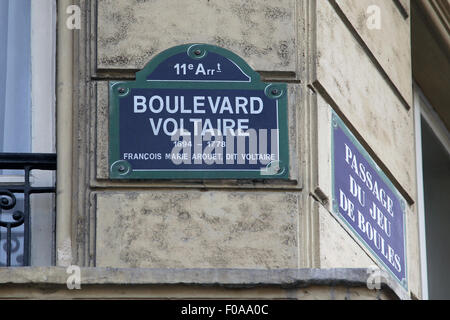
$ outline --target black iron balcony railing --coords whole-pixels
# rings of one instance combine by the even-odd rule
[[[12,233],[14,229],[23,228],[23,256],[21,260],[23,266],[29,266],[30,264],[30,202],[30,195],[34,194],[51,193],[55,193],[55,186],[43,187],[35,187],[30,184],[30,172],[33,170],[48,170],[52,171],[56,170],[56,154],[28,153],[0,153],[0,170],[19,170],[23,171],[24,178],[23,183],[5,183],[0,184],[0,238],[6,234],[6,239],[0,239],[0,250],[6,253],[6,261],[0,264],[4,266],[11,266],[11,254],[17,247],[17,240],[13,247]],[[23,204],[22,208],[18,208],[17,194],[23,194]],[[12,212],[12,215],[7,219],[5,211]]]

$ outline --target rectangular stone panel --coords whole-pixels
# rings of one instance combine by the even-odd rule
[[[149,191],[132,192],[108,192],[96,194],[96,263],[96,267],[181,268],[252,268],[265,269],[298,267],[298,218],[300,207],[300,194],[294,193],[262,192],[243,192],[159,191]]]
[[[254,69],[260,71],[296,71],[296,0],[279,0],[275,2],[267,0],[189,0],[154,0],[150,1],[134,0],[98,0],[97,43],[97,69],[141,69],[152,58],[160,52],[173,46],[188,43],[208,43],[226,48],[241,56]]]
[[[317,53],[315,85],[323,96],[328,96],[355,130],[355,134],[361,136],[373,153],[384,164],[406,193],[405,198],[415,199],[415,175],[414,122],[412,110],[407,110],[371,61],[363,49],[344,24],[328,1],[317,1]]]
[[[320,206],[319,207],[319,225],[320,247],[320,268],[366,268],[377,265],[375,263],[358,244],[346,231],[327,210]]]
[[[412,92],[411,59],[410,20],[403,17],[393,1],[379,0],[338,0],[337,4],[369,49],[407,103],[412,107]],[[377,25],[377,20],[379,16],[379,25]]]

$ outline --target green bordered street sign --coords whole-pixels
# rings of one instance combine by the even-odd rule
[[[242,59],[230,51],[216,46],[204,44],[187,44],[171,48],[154,57],[141,71],[137,72],[135,81],[111,82],[109,88],[110,115],[109,122],[109,173],[111,179],[289,179],[287,119],[287,84],[262,82],[259,75]]]

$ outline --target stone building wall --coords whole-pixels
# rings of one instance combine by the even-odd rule
[[[331,145],[330,130],[332,109],[336,112],[407,201],[407,251],[409,292],[420,298],[420,270],[416,189],[409,4],[409,0],[247,0],[168,0],[107,0],[81,1],[83,27],[74,33],[74,105],[72,232],[72,263],[85,267],[182,269],[186,268],[279,270],[296,269],[366,268],[378,264],[372,254],[344,228],[331,212]],[[136,72],[158,53],[175,45],[198,42],[216,45],[232,51],[241,57],[267,81],[288,82],[288,114],[290,177],[284,181],[221,180],[174,180],[112,181],[108,177],[108,81],[133,79]],[[369,28],[374,8],[379,11],[381,29]]]

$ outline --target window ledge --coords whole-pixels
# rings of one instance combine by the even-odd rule
[[[367,288],[367,281],[371,271],[365,268],[357,269],[276,269],[272,270],[254,269],[158,269],[136,268],[90,268],[80,268],[81,278],[81,287],[105,285],[106,286],[119,285],[123,288],[126,284],[131,287],[140,285],[155,286],[173,286],[177,285],[190,286],[238,288],[272,287],[286,289],[302,288],[315,286],[346,287],[360,287]],[[5,285],[47,286],[52,285],[57,286],[66,285],[67,280],[71,273],[66,273],[66,268],[60,267],[15,267],[13,268],[0,268],[0,284]],[[410,295],[389,275],[382,271],[380,275],[382,289],[393,294],[398,298],[404,300],[410,299]]]

